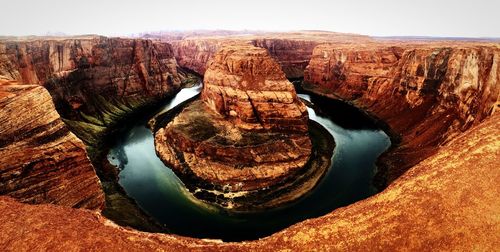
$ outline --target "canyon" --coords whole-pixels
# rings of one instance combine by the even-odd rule
[[[7,41],[0,43],[0,77],[9,80],[15,80],[21,83],[36,84],[44,86],[50,93],[57,109],[73,132],[89,145],[96,145],[120,119],[140,108],[170,95],[187,82],[196,80],[190,75],[179,69],[173,56],[172,48],[166,43],[154,43],[150,40],[110,38],[95,36],[89,36],[80,38],[69,39],[65,38],[50,40]]]
[[[361,108],[388,125],[393,133],[394,142],[398,142],[398,146],[385,154],[379,161],[378,186],[384,187],[420,161],[436,153],[440,146],[446,143],[472,126],[477,124],[495,112],[500,94],[500,47],[495,44],[478,44],[464,43],[444,44],[440,42],[415,44],[411,43],[382,43],[370,45],[353,46],[321,45],[316,47],[310,62],[305,71],[304,81],[306,89],[328,96],[347,101]]]
[[[298,79],[303,78],[301,86],[310,92],[345,101],[364,110],[382,125],[391,136],[394,147],[380,158],[378,165],[379,170],[375,183],[378,188],[382,189],[412,166],[435,153],[442,145],[492,114],[498,106],[500,88],[499,84],[498,43],[481,41],[482,42],[446,41],[434,40],[426,41],[378,40],[374,38],[344,34],[316,34],[307,32],[302,34],[274,34],[274,39],[269,35],[239,36],[188,37],[180,41],[172,41],[173,47],[181,65],[203,74],[205,65],[198,62],[206,62],[212,58],[215,50],[224,45],[243,43],[256,45],[267,49],[279,63],[289,79]]]
[[[121,196],[120,189],[116,182],[117,170],[105,162],[101,162],[107,138],[122,124],[144,109],[177,92],[183,85],[198,82],[198,78],[181,70],[177,65],[169,44],[140,39],[125,39],[96,36],[82,36],[73,38],[27,39],[0,41],[0,79],[8,95],[3,101],[5,105],[2,109],[3,123],[0,130],[2,134],[2,160],[0,184],[2,194],[11,195],[24,202],[39,203],[55,203],[69,206],[102,209],[107,204],[106,211],[114,216],[122,208],[133,203],[125,196]],[[141,216],[140,210],[131,216]],[[36,84],[39,88],[27,88]]]
[[[244,209],[269,208],[298,198],[313,187],[329,165],[328,161],[311,157],[312,145],[308,132],[308,116],[306,107],[299,99],[291,82],[287,80],[278,63],[273,60],[265,49],[244,44],[223,47],[214,56],[205,73],[201,99],[188,105],[166,125],[157,125],[158,129],[155,133],[155,144],[158,155],[166,163],[182,178],[190,178],[183,181],[190,190],[204,195],[213,194],[214,190],[219,191],[210,198],[233,210]],[[190,186],[190,180],[199,181]]]
[[[28,250],[46,248],[56,251],[65,251],[77,248],[87,250],[97,249],[139,251],[149,250],[202,251],[309,250],[335,251],[394,250],[472,250],[478,248],[489,251],[498,248],[499,239],[498,210],[500,206],[498,183],[500,176],[497,166],[500,150],[498,130],[500,126],[500,115],[496,114],[449,142],[434,155],[413,167],[382,192],[370,198],[340,209],[321,217],[302,222],[261,240],[235,243],[224,243],[218,240],[196,239],[173,235],[146,233],[119,226],[97,212],[51,205],[32,205],[22,204],[8,197],[0,196],[0,226],[4,232],[0,232],[0,243],[4,247]]]
[[[208,62],[222,46],[234,44],[250,44],[259,47],[265,48],[269,53],[281,66],[288,79],[302,78],[304,70],[311,58],[314,47],[320,44],[327,43],[337,44],[352,43],[361,43],[373,40],[367,36],[352,34],[330,32],[310,31],[304,31],[293,33],[265,33],[252,35],[222,36],[189,36],[179,40],[168,37],[164,38],[160,37],[160,41],[165,41],[171,44],[176,58],[179,65],[195,72],[201,75],[205,73]]]
[[[497,165],[500,158],[500,117],[496,111],[500,104],[500,44],[493,42],[383,40],[358,35],[321,32],[298,32],[173,38],[153,40],[92,37],[28,41],[0,41],[0,151],[2,162],[0,173],[0,193],[1,224],[0,246],[27,250],[47,248],[55,250],[82,249],[142,250],[146,249],[235,251],[242,250],[381,250],[402,249],[419,250],[442,249],[465,250],[493,250],[499,246],[500,223],[498,219],[500,174]],[[205,85],[201,97],[205,102],[192,103],[202,107],[204,116],[213,112],[211,120],[226,121],[257,131],[264,129],[304,133],[309,127],[303,110],[283,109],[293,117],[275,121],[273,111],[266,106],[275,102],[285,107],[298,101],[287,79],[300,80],[300,88],[333,99],[342,100],[366,112],[391,136],[393,146],[378,159],[375,184],[382,192],[314,219],[306,220],[260,240],[235,243],[190,238],[169,234],[147,233],[116,225],[99,211],[104,205],[104,196],[94,166],[88,157],[110,131],[139,108],[152,104],[199,80],[191,72],[204,75]],[[264,85],[264,90],[273,92],[272,99],[264,93],[254,93],[233,76],[244,64],[231,58],[226,46],[233,46],[255,56],[266,53],[276,61],[264,69],[251,68],[268,76],[279,70],[279,81],[288,82],[284,96],[275,95],[276,90]],[[236,152],[230,152],[229,161],[248,161]],[[262,112],[251,102],[265,100]],[[194,148],[184,138],[177,146]],[[212,152],[221,147],[206,145],[203,151]],[[303,156],[310,147],[295,150]],[[234,89],[235,85],[247,88],[244,93]]]

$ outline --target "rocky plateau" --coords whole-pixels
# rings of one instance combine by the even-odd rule
[[[205,34],[201,36],[188,36],[181,39],[176,39],[169,37],[159,39],[165,40],[171,44],[176,58],[180,66],[187,68],[201,75],[204,75],[208,63],[219,49],[226,45],[248,44],[260,47],[265,48],[274,59],[278,62],[288,79],[302,78],[304,70],[308,64],[315,46],[325,43],[341,44],[360,43],[373,40],[367,36],[351,34],[328,32],[314,32],[305,31],[293,33],[265,33],[246,35],[231,35],[225,36]]]
[[[492,42],[381,40],[364,36],[323,32],[297,32],[242,35],[172,37],[155,40],[90,37],[0,41],[0,231],[0,247],[8,251],[68,251],[79,250],[142,251],[146,250],[165,251],[310,251],[368,251],[409,250],[496,251],[500,246],[500,169],[500,116],[497,110],[500,105],[500,44]],[[392,147],[378,159],[375,184],[382,190],[378,194],[313,219],[300,222],[268,237],[253,241],[235,242],[191,238],[170,234],[148,233],[121,226],[103,216],[104,196],[95,168],[89,160],[86,149],[104,136],[106,129],[137,108],[173,93],[181,86],[193,80],[183,67],[204,76],[205,84],[200,100],[190,102],[174,119],[170,125],[163,125],[156,135],[157,141],[164,143],[167,136],[177,140],[175,146],[157,150],[160,157],[173,151],[200,162],[222,162],[208,158],[215,153],[222,160],[247,164],[251,156],[239,154],[257,153],[252,144],[241,147],[244,151],[234,151],[235,142],[249,133],[262,136],[265,148],[289,148],[291,154],[270,156],[252,154],[253,161],[273,162],[275,157],[289,169],[294,158],[301,163],[314,153],[315,140],[303,106],[297,98],[291,85],[286,79],[304,78],[302,86],[309,91],[348,102],[365,111],[382,125],[393,141]],[[240,188],[238,182],[227,188],[224,193],[258,188],[268,183],[251,177],[252,182]],[[225,177],[199,173],[207,178],[218,179],[223,183],[233,182],[231,173],[222,173]],[[194,118],[209,125],[202,132],[196,123],[175,129],[175,124],[184,125]],[[281,141],[266,141],[265,134],[282,135]],[[277,91],[268,81],[283,83]],[[260,83],[258,93],[248,83]],[[241,59],[252,58],[253,64]],[[214,137],[208,142],[206,133]],[[246,171],[240,169],[236,178]]]

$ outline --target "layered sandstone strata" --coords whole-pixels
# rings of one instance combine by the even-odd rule
[[[439,147],[470,127],[477,124],[491,114],[499,104],[500,84],[500,46],[493,44],[462,43],[446,44],[433,42],[416,44],[410,43],[388,43],[342,46],[325,44],[316,47],[309,65],[306,70],[304,81],[308,87],[316,92],[349,101],[387,123],[394,133],[395,139],[399,137],[400,142],[397,147],[384,155],[379,163],[378,182],[380,186],[392,181],[409,168],[436,152]]]
[[[14,153],[11,160],[7,155],[3,158],[9,161],[5,177],[6,185],[2,184],[0,193],[14,196],[22,200],[37,203],[49,202],[77,207],[102,208],[104,199],[98,179],[87,157],[87,153],[93,161],[105,191],[107,207],[105,211],[108,216],[118,216],[117,221],[133,226],[148,220],[131,199],[126,197],[116,181],[116,169],[108,164],[102,146],[113,131],[124,125],[127,119],[142,111],[144,107],[152,106],[177,90],[183,85],[196,80],[178,67],[169,44],[140,39],[126,39],[88,36],[84,37],[9,40],[0,42],[0,78],[17,82],[21,84],[31,83],[44,86],[51,94],[42,99],[32,98],[27,105],[34,108],[34,116],[49,119],[57,115],[58,120],[48,121],[46,125],[33,124],[34,129],[30,131],[31,120],[21,120],[26,126],[17,125],[17,117],[23,118],[23,106],[18,104],[15,110],[5,112],[12,113],[4,126],[13,128],[4,135],[12,143],[2,147],[2,153]],[[24,135],[21,129],[25,129],[38,139],[43,139],[38,148],[32,139],[22,140]],[[86,143],[86,147],[69,132],[68,128]],[[47,109],[54,101],[57,112]],[[17,148],[18,145],[27,145],[27,148]],[[43,111],[36,108],[45,108],[46,116]],[[13,125],[19,126],[19,132]],[[57,113],[61,115],[64,124]],[[125,213],[126,209],[133,209]]]
[[[174,235],[145,233],[120,227],[95,212],[49,205],[31,205],[21,204],[8,197],[0,197],[0,242],[4,248],[15,250],[49,249],[56,251],[81,250],[134,250],[221,251],[317,250],[324,251],[369,251],[406,250],[412,251],[441,250],[469,251],[474,250],[495,251],[500,245],[500,222],[497,215],[500,204],[500,170],[496,168],[500,159],[500,114],[495,114],[442,147],[436,154],[412,168],[382,192],[370,198],[336,210],[324,216],[302,222],[270,236],[256,241],[233,243],[226,243],[216,240],[191,239]]]
[[[304,73],[304,70],[307,66],[310,60],[314,47],[321,43],[321,38],[306,40],[308,39],[303,39],[277,38],[257,38],[251,41],[253,45],[264,48],[269,51],[270,55],[276,59],[277,59],[287,77],[291,79],[302,78]]]
[[[279,65],[270,57],[268,52],[264,49],[248,45],[223,47],[214,57],[213,61],[209,63],[207,72],[205,74],[202,98],[210,108],[222,115],[226,116],[241,128],[256,129],[263,129],[275,131],[300,132],[307,132],[307,123],[308,117],[306,106],[298,99],[293,86],[286,78]]]
[[[499,247],[500,224],[498,220],[499,198],[499,171],[496,167],[500,158],[498,131],[500,124],[500,116],[496,113],[480,122],[476,116],[472,124],[479,124],[463,133],[455,130],[456,137],[432,150],[431,155],[397,179],[384,191],[370,198],[334,211],[322,217],[299,223],[269,237],[253,242],[227,243],[211,240],[190,239],[172,235],[144,233],[117,226],[99,213],[51,205],[33,205],[21,204],[8,197],[0,196],[0,244],[8,250],[52,250],[56,251],[81,250],[152,250],[157,249],[187,251],[212,249],[217,251],[294,250],[357,251],[366,250],[455,250],[459,251],[478,250],[492,251]],[[359,99],[351,98],[357,105],[362,106],[361,99],[369,94],[377,98],[378,92],[355,91]],[[482,85],[487,75],[479,74],[479,89],[486,93],[496,91],[495,86],[487,88]],[[429,110],[428,116],[437,128],[448,116],[433,118],[435,110]],[[389,111],[396,107],[391,104],[385,114],[393,113],[395,119],[397,113]],[[323,88],[321,93],[334,95],[329,88]],[[385,96],[380,96],[378,102],[389,104]],[[413,90],[419,87],[411,84],[403,86]],[[464,99],[472,101],[478,96],[471,95]],[[421,72],[415,65],[414,73]],[[377,71],[366,67],[364,71]],[[447,68],[457,68],[450,63]],[[403,152],[405,157],[413,152],[407,152]],[[492,107],[492,111],[498,108],[498,104]],[[2,91],[1,96],[11,92]],[[491,77],[498,72],[490,72]],[[401,46],[393,44],[387,47]],[[352,85],[352,90],[359,90]],[[470,115],[475,115],[472,108]]]
[[[195,39],[188,39],[170,42],[173,48],[175,56],[180,66],[187,68],[201,75],[204,75],[208,61],[212,58],[215,54],[224,44],[241,43],[240,41],[229,41],[218,38],[214,38],[212,39],[208,38],[199,40]]]
[[[201,75],[204,75],[208,63],[219,49],[224,46],[238,44],[249,44],[260,47],[265,48],[269,53],[281,66],[287,78],[302,78],[304,70],[310,60],[314,46],[324,43],[331,43],[346,44],[370,41],[369,37],[360,35],[330,32],[312,31],[304,31],[293,33],[261,33],[248,35],[226,36],[189,36],[179,40],[168,41],[173,47],[175,56],[178,61],[180,66],[188,68],[196,72]]]
[[[9,41],[0,43],[0,75],[11,80],[16,80],[22,83],[40,84],[47,88],[52,96],[58,111],[77,134],[89,144],[93,144],[103,137],[103,131],[111,126],[118,120],[131,113],[137,108],[156,101],[177,90],[183,82],[188,81],[186,74],[179,70],[170,45],[166,43],[154,43],[148,40],[98,37],[52,40],[20,41]]]
[[[99,180],[87,156],[84,144],[74,135],[67,128],[56,111],[49,93],[42,87],[34,85],[20,85],[16,82],[0,80],[0,194],[14,197],[22,202],[35,203],[52,203],[72,207],[79,207],[93,209],[101,209],[104,205],[104,197]]]
[[[155,145],[160,158],[172,167],[181,177],[199,180],[198,184],[209,184],[203,188],[214,187],[218,190],[230,193],[255,191],[268,189],[281,183],[285,187],[290,180],[296,179],[299,173],[303,174],[311,154],[311,142],[308,132],[308,116],[306,107],[298,98],[292,84],[287,80],[280,67],[269,55],[266,50],[249,45],[223,47],[209,64],[204,80],[204,86],[200,100],[190,104],[165,127],[158,130],[155,135]],[[250,200],[239,204],[247,206],[254,202]]]

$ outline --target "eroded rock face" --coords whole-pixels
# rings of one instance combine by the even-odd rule
[[[172,45],[176,57],[180,66],[188,68],[203,76],[208,66],[207,64],[217,51],[224,46],[238,44],[250,44],[259,47],[265,48],[269,53],[280,65],[287,78],[302,78],[306,67],[311,57],[314,47],[323,43],[332,43],[345,44],[364,41],[371,41],[369,37],[360,35],[317,31],[308,32],[307,31],[294,33],[263,33],[251,35],[225,36],[192,36],[179,40],[169,41]]]
[[[227,41],[222,40],[218,39],[205,39],[201,40],[191,39],[187,39],[183,40],[175,41],[170,42],[172,46],[177,60],[180,66],[190,69],[195,72],[201,75],[204,75],[208,62],[215,54]]]
[[[253,129],[280,130],[290,132],[307,132],[307,123],[308,117],[306,107],[297,97],[293,85],[287,80],[280,67],[270,56],[265,49],[247,45],[225,47],[218,52],[210,63],[205,74],[202,98],[210,108],[227,117],[241,128]]]
[[[7,164],[4,178],[6,183],[2,185],[2,193],[14,196],[26,202],[41,203],[48,202],[77,207],[102,208],[104,201],[99,181],[87,157],[87,153],[82,143],[69,132],[68,128],[87,144],[88,154],[95,158],[100,152],[101,141],[116,128],[116,124],[140,108],[154,103],[178,90],[181,85],[192,80],[187,78],[190,76],[178,68],[170,45],[166,43],[154,43],[148,40],[111,38],[92,36],[88,37],[65,38],[38,40],[2,41],[0,45],[0,79],[14,81],[20,84],[37,84],[47,88],[52,98],[44,93],[38,98],[32,95],[25,105],[12,103],[12,110],[1,112],[12,113],[11,117],[6,117],[4,137],[9,140],[9,144],[1,147]],[[109,166],[102,165],[98,172],[106,185],[113,185],[116,172]],[[24,105],[34,109],[33,115],[25,115]],[[41,121],[32,126],[29,116]],[[52,102],[66,124],[61,121]],[[27,138],[23,141],[25,135],[36,139]],[[40,146],[35,146],[40,138]],[[34,90],[46,90],[42,88]]]
[[[433,156],[418,164],[398,179],[382,192],[367,199],[336,210],[324,216],[299,223],[273,235],[256,241],[233,243],[225,243],[215,240],[192,239],[168,234],[151,234],[119,227],[97,213],[51,205],[28,205],[19,203],[8,197],[0,197],[0,242],[4,248],[16,250],[50,249],[56,251],[81,250],[135,250],[218,251],[318,250],[323,251],[367,251],[407,250],[411,251],[446,250],[467,251],[474,250],[495,251],[500,245],[500,224],[497,211],[500,207],[500,170],[496,168],[500,159],[500,114],[495,114],[444,146]]]
[[[249,207],[257,200],[269,200],[264,197],[260,199],[256,195],[252,201],[246,197],[256,191],[274,190],[288,188],[290,182],[307,173],[305,167],[310,158],[312,145],[308,132],[308,116],[306,107],[298,98],[292,84],[287,80],[280,67],[269,55],[266,50],[249,45],[227,46],[219,51],[209,65],[204,80],[204,86],[200,100],[190,104],[165,127],[158,130],[155,135],[155,145],[160,158],[174,169],[180,176],[196,182],[197,186],[207,190],[212,187],[217,190],[229,193],[227,199],[233,198],[228,207],[241,208]],[[238,203],[234,198],[241,198]],[[304,185],[305,190],[311,186]]]
[[[260,132],[242,129],[219,114],[214,112],[202,101],[195,101],[185,109],[165,128],[160,129],[156,134],[156,145],[163,146],[166,142],[170,148],[157,148],[159,155],[175,168],[185,167],[191,171],[195,177],[224,188],[228,191],[235,192],[240,191],[257,190],[275,184],[283,179],[290,173],[302,168],[309,159],[311,148],[311,143],[307,134],[291,136],[282,132]],[[178,158],[179,154],[183,156],[182,160]]]
[[[103,95],[123,96],[136,94],[142,92],[146,94],[165,91],[170,87],[166,84],[179,85],[181,81],[171,47],[165,43],[154,43],[148,40],[94,37],[85,39],[45,40],[24,42],[8,41],[0,44],[0,51],[2,66],[0,73],[10,79],[17,80],[22,83],[45,84],[52,78],[67,78],[76,77],[74,72],[78,70],[81,83],[77,83],[79,87],[92,87],[96,93],[107,91]],[[88,79],[92,80],[92,84],[88,83]]]
[[[72,134],[63,122],[56,111],[49,93],[43,87],[34,85],[20,85],[16,82],[0,80],[0,133],[0,194],[17,198],[20,202],[35,203],[52,203],[72,207],[79,207],[93,209],[101,209],[104,205],[104,197],[99,180],[87,156],[84,144],[76,136]]]
[[[178,70],[176,62],[170,45],[166,43],[154,43],[148,40],[94,37],[79,39],[47,40],[21,42],[16,41],[0,43],[0,75],[7,79],[16,80],[22,83],[40,84],[48,89],[60,114],[65,118],[75,133],[89,144],[93,144],[101,138],[105,129],[121,118],[130,113],[135,109],[163,98],[177,90],[186,79],[186,74]]]
[[[282,68],[283,71],[287,77],[291,79],[298,78],[303,78],[304,70],[307,66],[311,57],[314,47],[321,43],[321,39],[315,40],[298,40],[283,38],[284,39],[274,38],[258,38],[251,41],[253,45],[264,48],[269,51],[270,55],[276,59],[277,59]]]
[[[380,163],[379,186],[383,186],[398,177],[406,170],[437,151],[438,147],[472,126],[480,122],[494,111],[497,106],[500,92],[500,48],[493,44],[473,44],[469,43],[449,45],[434,43],[413,44],[405,43],[395,44],[394,43],[342,46],[334,45],[320,45],[315,48],[313,56],[305,73],[305,82],[313,91],[350,101],[386,122],[401,139],[399,146],[383,156]]]

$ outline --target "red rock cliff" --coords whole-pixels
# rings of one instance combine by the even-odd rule
[[[87,157],[85,146],[69,131],[68,127],[90,146],[97,145],[117,121],[138,108],[175,92],[186,79],[186,74],[178,69],[170,45],[166,43],[154,43],[148,40],[95,37],[28,41],[4,41],[0,43],[0,79],[7,82],[16,81],[16,86],[10,85],[1,87],[6,90],[0,114],[4,123],[0,126],[2,162],[3,162],[0,191],[4,194],[11,195],[27,202],[40,203],[47,202],[77,207],[100,208],[104,205],[103,193],[94,170]],[[42,85],[50,91],[51,98],[43,87],[19,86],[27,83]],[[67,124],[59,118],[60,113]]]
[[[19,85],[15,82],[0,80],[0,133],[0,194],[14,197],[23,202],[34,203],[52,203],[72,207],[80,207],[92,209],[101,209],[104,205],[104,196],[98,179],[85,151],[85,146],[76,136],[72,134],[60,118],[56,111],[49,93],[42,87],[34,85]]]
[[[223,45],[240,44],[244,43],[249,44],[267,49],[272,57],[280,64],[287,78],[299,78],[303,77],[303,72],[310,59],[315,46],[325,42],[342,44],[372,40],[366,36],[329,32],[309,32],[308,31],[293,33],[264,33],[253,35],[199,37],[189,37],[182,40],[173,41],[169,41],[174,49],[175,56],[178,61],[180,66],[188,68],[203,76],[208,62],[213,56]]]
[[[92,78],[96,83],[92,87],[100,91],[113,89],[117,91],[116,95],[131,95],[140,91],[149,94],[164,91],[169,88],[167,82],[171,85],[180,84],[181,78],[178,74],[176,64],[171,47],[166,43],[154,43],[148,40],[97,37],[82,39],[47,40],[27,41],[9,41],[0,43],[0,74],[9,79],[16,80],[22,83],[45,84],[51,79],[69,77],[75,71],[82,71],[83,77]]]
[[[117,226],[99,214],[79,209],[72,209],[50,205],[31,205],[21,204],[7,197],[0,197],[0,243],[8,250],[48,250],[59,251],[82,250],[137,251],[154,250],[197,251],[263,251],[276,250],[309,251],[313,250],[326,251],[412,251],[445,250],[467,251],[474,250],[495,251],[500,245],[500,222],[497,215],[500,204],[500,170],[496,168],[500,159],[500,115],[496,114],[452,141],[442,148],[434,155],[414,167],[382,192],[367,199],[336,210],[321,217],[304,221],[272,235],[256,241],[224,243],[216,240],[194,239],[174,235],[145,233]]]
[[[270,130],[278,130],[282,129],[289,131],[307,132],[307,111],[305,105],[298,99],[293,85],[287,80],[280,67],[270,56],[268,52],[264,49],[248,45],[228,46],[219,51],[208,65],[208,69],[205,74],[202,98],[213,109],[223,115],[235,120],[238,127],[257,128],[262,128]]]
[[[155,133],[155,144],[158,155],[166,163],[181,177],[190,190],[196,192],[210,188],[226,192],[241,192],[234,196],[219,194],[216,198],[225,206],[242,210],[270,207],[282,203],[279,197],[288,202],[301,196],[315,185],[330,160],[330,155],[326,163],[321,157],[309,162],[312,146],[308,130],[308,116],[306,107],[299,99],[292,84],[287,80],[278,63],[272,59],[265,49],[243,44],[235,46],[226,46],[219,50],[210,62],[204,77],[204,85],[200,101],[195,101],[190,104],[180,113]],[[301,183],[301,192],[290,193],[297,182]],[[192,183],[193,178],[204,183]],[[262,194],[272,195],[277,197],[262,197]],[[260,202],[271,198],[274,202]],[[307,163],[317,165],[312,168]],[[292,196],[284,197],[288,192]]]
[[[15,41],[0,43],[0,75],[7,79],[16,80],[22,83],[30,83],[43,85],[48,89],[52,96],[57,109],[77,134],[91,144],[101,137],[95,133],[113,124],[116,120],[133,111],[135,108],[170,94],[179,88],[186,76],[183,72],[179,71],[170,45],[166,43],[154,43],[148,40],[93,37],[82,39],[47,40],[20,42]]]
[[[310,40],[278,39],[266,38],[258,39],[251,41],[256,46],[264,48],[268,50],[271,56],[277,59],[288,79],[289,78],[303,78],[304,70],[308,64],[312,54],[314,47],[321,43],[320,41]]]
[[[190,69],[195,72],[203,76],[206,70],[206,66],[208,62],[213,56],[227,41],[222,40],[218,39],[202,39],[198,40],[194,39],[187,39],[183,40],[175,41],[170,42],[173,48],[175,56],[180,66]]]
[[[309,65],[305,72],[304,83],[317,92],[350,101],[386,122],[397,135],[401,136],[401,144],[381,158],[382,174],[389,182],[420,161],[436,152],[438,147],[472,126],[479,123],[493,112],[497,106],[500,93],[500,46],[492,44],[475,44],[467,43],[451,45],[445,45],[437,43],[403,44],[375,44],[343,46],[325,44],[316,47]]]

